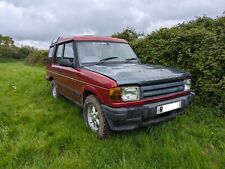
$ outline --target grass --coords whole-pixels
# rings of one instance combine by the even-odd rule
[[[33,169],[39,168],[42,169],[48,168],[52,169],[77,168],[107,168],[120,169],[153,168],[166,169],[170,168],[217,169],[224,168],[225,164],[225,120],[214,115],[214,109],[199,106],[196,102],[187,110],[185,114],[172,121],[147,128],[138,129],[133,131],[127,132],[114,133],[109,139],[103,140],[99,139],[87,129],[80,114],[80,109],[69,101],[63,98],[55,100],[50,96],[49,87],[45,80],[45,68],[25,66],[20,62],[6,63],[0,63],[0,168]]]

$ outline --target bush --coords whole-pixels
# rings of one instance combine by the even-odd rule
[[[16,47],[4,46],[0,46],[0,58],[3,59],[18,59],[19,57],[18,51]]]
[[[29,54],[25,59],[25,64],[34,65],[43,65],[41,66],[45,65],[48,53],[46,50],[35,50]]]
[[[215,105],[222,109],[225,108],[225,44],[225,17],[213,19],[206,17],[201,17],[187,23],[180,24],[169,29],[163,28],[146,36],[141,39],[136,39],[130,42],[133,48],[144,63],[157,64],[174,67],[188,71],[193,75],[193,88],[197,95],[199,95],[203,103]]]
[[[141,33],[138,33],[134,30],[136,29],[130,28],[129,27],[125,29],[121,32],[118,32],[113,34],[112,37],[114,37],[127,40],[129,42],[131,42],[137,39],[138,39],[139,36],[143,36],[145,34]]]
[[[21,59],[25,59],[28,55],[34,51],[35,51],[35,48],[27,46],[23,46],[19,48],[18,49],[18,53]]]

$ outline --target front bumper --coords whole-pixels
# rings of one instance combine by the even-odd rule
[[[173,99],[168,100],[154,103],[147,104],[140,106],[135,107],[117,108],[113,108],[105,105],[101,105],[107,121],[111,130],[115,131],[130,130],[140,127],[145,126],[149,126],[149,125],[169,120],[175,118],[177,115],[182,114],[184,108],[188,106],[193,100],[196,94],[192,93],[191,94]],[[158,106],[174,102],[176,102],[177,101],[181,101],[181,108],[179,109],[168,112],[158,115],[156,113],[157,106]]]

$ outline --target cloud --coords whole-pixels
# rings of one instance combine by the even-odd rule
[[[115,32],[121,31],[124,27],[133,27],[138,31],[148,33],[161,27],[169,27],[181,22],[193,19],[197,16],[208,15],[206,16],[215,17],[221,15],[224,10],[225,1],[221,0],[175,0],[171,1],[163,0],[142,0],[138,1],[134,0],[85,0],[62,0],[55,1],[33,0],[4,0],[0,2],[0,33],[6,35],[12,36],[18,43],[26,42],[36,46],[47,47],[46,43],[61,35],[93,34],[102,35],[110,35]]]

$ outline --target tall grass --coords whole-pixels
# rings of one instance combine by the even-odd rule
[[[214,109],[210,108],[201,107],[196,103],[187,110],[185,114],[172,121],[150,127],[127,132],[114,133],[112,137],[106,140],[100,140],[86,128],[80,114],[80,109],[69,101],[63,98],[55,100],[50,96],[49,90],[50,86],[45,82],[45,72],[44,68],[26,66],[19,62],[13,63],[0,63],[0,168],[19,168],[23,169],[38,168],[42,169],[47,168],[57,169],[70,168],[125,168],[129,169],[144,168],[190,168],[209,169],[224,168],[225,164],[225,123],[224,119],[216,117],[213,113]]]

